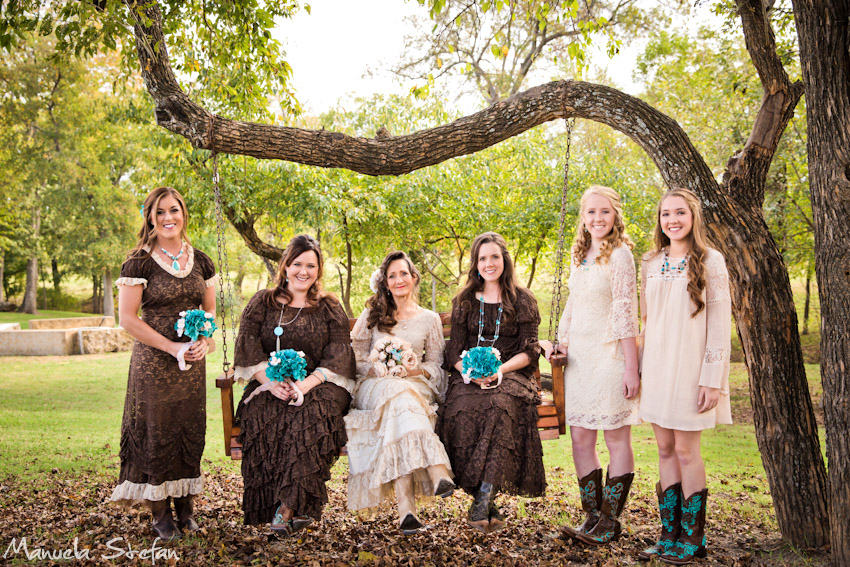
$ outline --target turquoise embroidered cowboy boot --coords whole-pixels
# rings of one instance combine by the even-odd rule
[[[673,548],[669,551],[658,556],[665,562],[676,565],[684,565],[692,562],[695,557],[703,558],[707,556],[706,546],[705,527],[706,507],[708,490],[704,489],[693,494],[688,499],[683,499],[681,507],[681,532]]]
[[[585,513],[585,520],[581,525],[575,528],[567,526],[561,527],[561,533],[565,536],[571,538],[576,538],[578,533],[587,533],[595,526],[599,519],[600,511],[602,504],[602,469],[596,469],[584,477],[578,480],[580,491],[582,509]]]
[[[607,477],[606,484],[602,492],[602,503],[599,520],[593,528],[587,533],[579,533],[575,536],[583,542],[595,546],[603,545],[620,537],[621,525],[618,518],[625,506],[635,473],[628,473],[614,478]]]
[[[638,553],[638,559],[646,561],[653,557],[669,552],[674,546],[681,531],[681,483],[677,483],[662,491],[661,484],[657,482],[656,489],[662,526],[661,534],[656,544]]]

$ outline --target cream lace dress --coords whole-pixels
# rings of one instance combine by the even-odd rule
[[[642,390],[640,413],[642,420],[670,429],[692,431],[712,428],[717,424],[732,424],[729,392],[729,368],[731,325],[731,303],[727,269],[722,255],[714,249],[709,249],[705,261],[706,289],[702,292],[706,307],[695,317],[690,316],[694,307],[687,290],[687,272],[674,271],[662,273],[663,253],[642,262],[642,312],[646,315],[644,347],[642,361]],[[715,409],[699,414],[697,405],[700,385],[719,389],[722,393]],[[669,258],[669,265],[678,265],[682,258]]]
[[[393,480],[413,472],[415,493],[420,496],[432,496],[435,488],[426,471],[427,467],[442,464],[451,469],[448,456],[434,429],[437,406],[435,402],[445,394],[446,375],[442,367],[445,344],[439,315],[421,307],[412,319],[398,321],[391,334],[367,326],[368,308],[362,312],[351,333],[359,378],[354,393],[353,408],[345,418],[349,461],[348,506],[351,511],[373,507],[395,494]],[[420,367],[430,375],[430,379],[420,376],[404,378],[366,376],[373,365],[367,359],[376,342],[388,336],[395,336],[410,342],[420,361]]]
[[[625,362],[620,340],[639,335],[636,273],[633,255],[625,244],[613,251],[607,263],[596,262],[589,265],[573,266],[568,284],[570,292],[559,326],[559,341],[568,347],[568,360],[565,372],[565,404],[566,424],[594,430],[609,430],[640,423],[637,398],[628,401],[623,394],[623,377],[625,370]]]

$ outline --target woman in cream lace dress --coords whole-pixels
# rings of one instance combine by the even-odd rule
[[[439,315],[420,307],[414,299],[421,278],[405,252],[395,252],[388,255],[373,277],[372,286],[374,293],[351,333],[359,378],[354,394],[354,407],[345,418],[347,432],[350,475],[348,481],[348,506],[352,511],[375,507],[394,493],[397,500],[400,529],[406,534],[414,533],[424,527],[415,515],[415,496],[449,496],[455,487],[451,477],[448,455],[434,431],[437,407],[435,401],[444,394],[446,379],[442,369],[444,341]],[[378,376],[368,356],[377,342],[388,337],[397,337],[410,343],[420,362],[406,377]]]
[[[569,355],[565,375],[565,412],[570,431],[585,520],[578,528],[564,527],[563,534],[592,545],[601,545],[619,537],[621,529],[619,518],[625,504],[634,474],[634,459],[631,441],[631,426],[640,423],[637,394],[640,386],[636,340],[638,333],[636,269],[631,250],[633,246],[625,232],[619,196],[612,188],[592,185],[582,196],[580,217],[572,250],[572,265],[569,283],[570,295],[559,326],[559,350]],[[602,472],[596,446],[599,429],[603,431],[610,458],[604,491],[602,485]]]

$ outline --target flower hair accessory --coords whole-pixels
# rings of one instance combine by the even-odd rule
[[[392,376],[403,378],[408,376],[408,371],[413,370],[418,364],[417,357],[410,344],[397,337],[387,337],[377,342],[369,356],[369,361],[373,364],[377,377]]]
[[[372,274],[370,278],[369,288],[373,293],[377,293],[379,288],[378,287],[382,279],[383,274],[380,268],[377,268]]]

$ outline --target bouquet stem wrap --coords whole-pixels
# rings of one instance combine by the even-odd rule
[[[174,329],[177,331],[178,337],[186,336],[190,338],[191,342],[183,344],[176,355],[179,369],[183,371],[190,369],[192,365],[186,364],[185,358],[185,354],[194,344],[200,336],[208,337],[212,337],[217,327],[212,314],[200,309],[193,309],[179,312],[180,318],[175,322]]]

